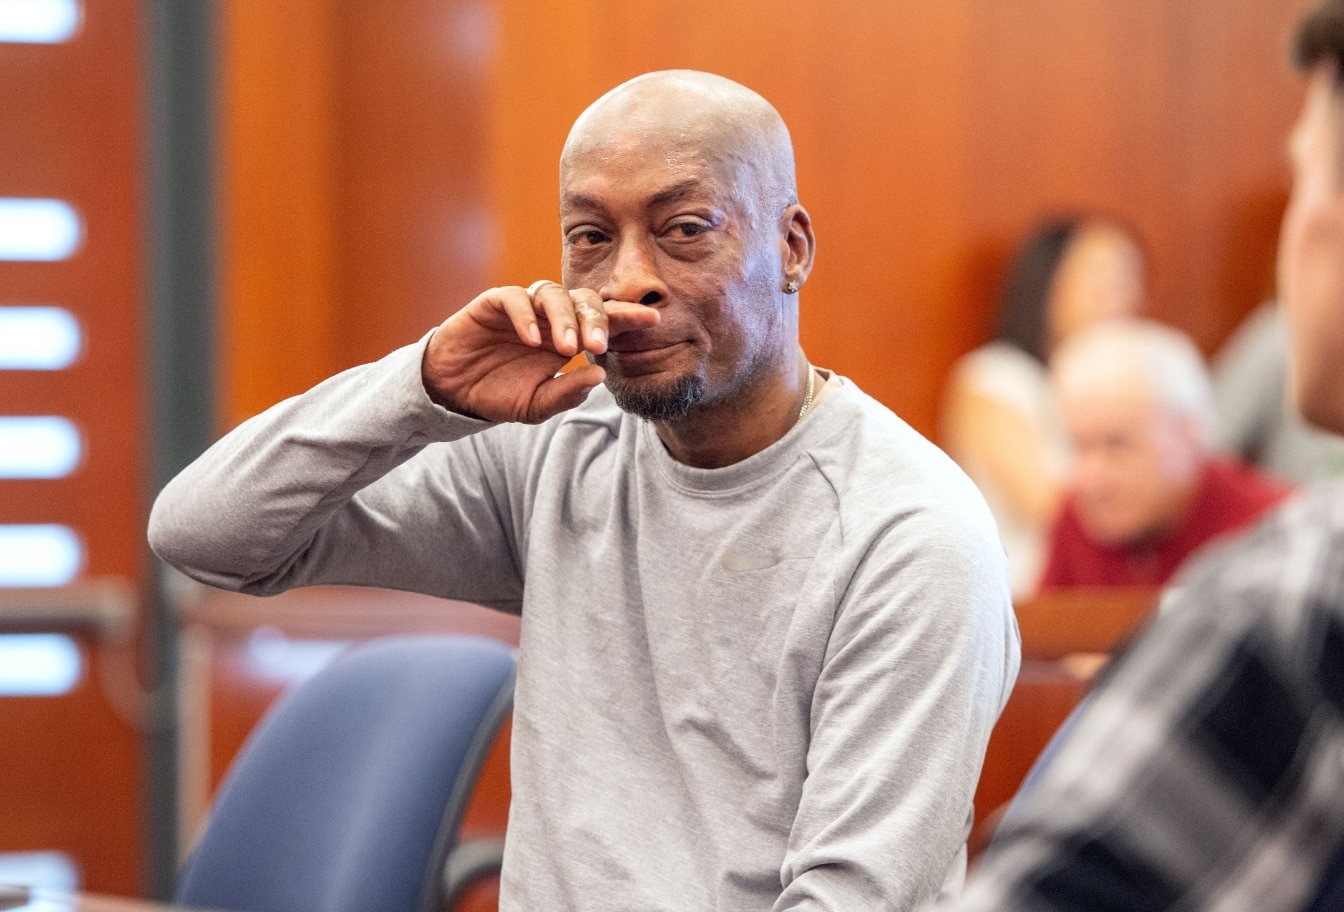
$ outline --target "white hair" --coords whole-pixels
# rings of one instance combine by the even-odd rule
[[[1113,389],[1117,386],[1137,382],[1146,384],[1156,402],[1175,415],[1192,421],[1200,440],[1208,451],[1219,446],[1218,420],[1210,378],[1202,355],[1190,338],[1178,330],[1151,320],[1132,317],[1120,317],[1103,321],[1073,334],[1057,347],[1051,358],[1051,370],[1060,389]]]

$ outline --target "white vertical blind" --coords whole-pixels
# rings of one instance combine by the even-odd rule
[[[54,633],[0,634],[0,697],[27,696],[60,696],[73,690],[82,675],[83,661],[78,647],[69,636]]]
[[[54,479],[69,476],[78,465],[83,447],[79,430],[69,419],[57,416],[38,416],[10,417],[0,416],[0,479]]]
[[[81,243],[83,230],[79,215],[71,205],[61,200],[36,198],[0,198],[0,260],[17,261],[58,261],[67,259],[75,253]]]
[[[13,525],[0,525],[0,587],[50,587],[66,585],[73,581],[83,567],[84,559],[84,547],[79,535],[67,526],[55,524],[17,524]]]
[[[80,27],[81,11],[78,0],[0,0],[0,42],[49,44],[65,42],[74,36]]]
[[[82,349],[82,332],[78,320],[67,309],[51,306],[0,306],[0,370],[61,370],[73,364]]]

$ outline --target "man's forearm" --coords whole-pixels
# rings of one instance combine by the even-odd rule
[[[226,435],[169,484],[159,496],[150,517],[149,538],[156,553],[187,574],[212,585],[262,594],[313,581],[296,572],[296,561],[325,524],[362,489],[412,457],[428,443],[460,436],[481,424],[446,412],[430,403],[418,381],[419,346],[409,346],[376,363],[356,368],[331,378],[304,395],[281,403]]]

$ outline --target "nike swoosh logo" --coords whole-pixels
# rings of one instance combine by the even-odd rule
[[[767,569],[776,565],[782,561],[778,555],[744,554],[738,551],[735,546],[730,546],[722,558],[722,565],[725,570],[737,572]]]

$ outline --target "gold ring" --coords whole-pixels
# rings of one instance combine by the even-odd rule
[[[540,289],[542,287],[546,285],[558,285],[558,283],[548,279],[539,279],[528,286],[527,290],[530,296],[534,296]]]

